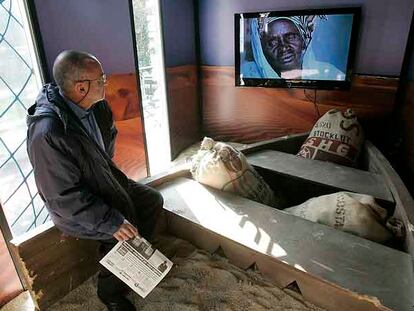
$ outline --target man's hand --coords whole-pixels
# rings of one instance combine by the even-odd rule
[[[119,228],[113,235],[113,237],[119,241],[123,241],[125,240],[132,239],[139,235],[138,230],[130,223],[126,220],[124,222]]]

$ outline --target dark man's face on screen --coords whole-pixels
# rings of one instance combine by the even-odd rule
[[[295,69],[301,69],[302,65],[302,53],[304,48],[304,44],[301,36],[295,25],[289,20],[280,19],[269,24],[267,32],[263,34],[261,39],[263,52],[267,60],[274,70],[279,73]]]

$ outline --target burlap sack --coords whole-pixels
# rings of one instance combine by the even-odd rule
[[[193,158],[191,173],[194,179],[201,183],[223,191],[232,192],[255,201],[268,205],[281,208],[282,200],[276,198],[272,190],[264,180],[247,161],[244,155],[229,145],[219,142],[215,142],[213,139],[205,137],[198,152]]]
[[[395,236],[401,238],[404,229],[401,221],[394,218],[387,220],[387,211],[378,205],[372,196],[347,192],[340,192],[331,194],[309,199],[309,200],[297,206],[285,209],[284,211],[299,217],[315,222],[330,226],[343,231],[354,234],[373,241],[383,243],[388,241]]]
[[[333,162],[344,165],[351,166],[355,165],[363,143],[364,139],[363,131],[354,114],[350,108],[344,113],[336,109],[332,109],[323,115],[316,123],[312,129],[309,136],[302,146],[298,154],[300,156],[307,158]]]

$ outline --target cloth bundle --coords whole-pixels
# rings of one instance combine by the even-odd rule
[[[300,157],[333,162],[348,166],[355,166],[364,140],[364,136],[362,128],[358,122],[357,118],[350,108],[344,113],[336,109],[332,109],[323,115],[316,123],[312,129],[309,136],[302,146],[298,154]]]
[[[205,137],[198,152],[193,159],[191,172],[194,179],[201,183],[223,191],[232,192],[249,199],[268,205],[281,208],[282,202],[282,198],[276,198],[271,188],[257,172],[247,161],[244,155],[229,145],[219,142],[215,142],[212,138]]]
[[[284,211],[296,216],[315,222],[333,227],[340,230],[380,243],[384,243],[392,239],[393,237],[400,238],[404,236],[404,227],[401,221],[394,218],[387,219],[387,211],[376,203],[372,196],[348,192],[340,192],[313,198],[299,205],[285,209]]]

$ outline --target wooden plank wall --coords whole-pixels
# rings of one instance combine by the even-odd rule
[[[199,99],[197,72],[197,66],[193,65],[186,65],[184,66],[170,67],[166,69],[167,83],[169,120],[170,134],[171,150],[172,158],[175,159],[181,151],[200,139],[201,133]]]
[[[224,141],[235,141],[245,143],[250,143],[281,136],[309,131],[319,116],[332,108],[346,109],[351,108],[356,112],[362,122],[364,127],[369,134],[380,135],[377,131],[383,129],[382,120],[388,116],[395,106],[395,101],[398,84],[398,79],[366,76],[354,76],[351,89],[347,91],[331,90],[323,90],[272,88],[235,87],[234,67],[202,66],[201,72],[202,82],[203,129],[205,134]]]
[[[141,117],[141,93],[137,86],[137,76],[133,73],[129,73],[127,74],[118,74],[108,75],[108,83],[105,89],[105,97],[111,107],[115,121],[125,120],[138,117]]]
[[[25,235],[20,236],[12,241],[12,251],[19,258],[24,270],[26,280],[34,298],[41,310],[61,298],[86,280],[97,271],[98,267],[97,249],[98,245],[97,241],[88,240],[84,240],[67,237],[63,237],[61,232],[50,222],[39,227]]]
[[[19,257],[14,254],[11,250],[13,247],[10,242],[12,238],[12,233],[6,218],[2,205],[0,204],[0,278],[0,306],[7,302],[15,297],[28,287],[19,262]]]
[[[23,291],[22,285],[20,281],[7,246],[5,239],[1,230],[0,231],[0,268],[1,266],[0,275],[0,306],[5,304]]]
[[[147,177],[147,167],[145,151],[143,122],[141,116],[141,99],[140,90],[137,86],[136,74],[118,74],[108,76],[108,84],[106,88],[106,98],[111,108],[118,132],[115,149],[114,161],[123,172],[130,178],[134,180],[138,180]]]
[[[413,176],[412,179],[414,179],[414,119],[414,81],[407,82],[403,112],[404,128],[404,136],[403,157],[410,174]],[[413,182],[413,180],[410,181]]]

